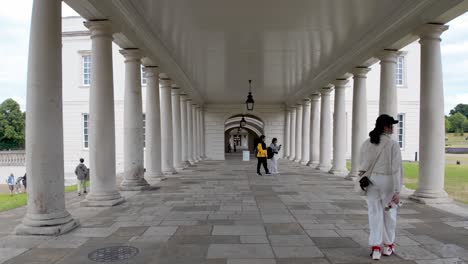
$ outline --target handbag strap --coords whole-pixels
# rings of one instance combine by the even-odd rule
[[[380,156],[383,151],[387,146],[389,142],[390,141],[387,141],[378,154],[371,165],[369,169],[365,172],[364,173],[361,177],[368,176],[366,177],[370,178],[372,172],[376,164],[379,159]]]

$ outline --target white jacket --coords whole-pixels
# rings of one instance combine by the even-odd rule
[[[385,147],[379,157],[371,174],[371,175],[384,175],[393,178],[393,192],[400,192],[402,187],[402,161],[399,143],[395,141],[388,135],[383,134],[380,138],[380,142],[378,145],[371,143],[369,138],[364,142],[361,148],[360,157],[360,162],[359,171],[367,171],[371,166],[381,149]]]

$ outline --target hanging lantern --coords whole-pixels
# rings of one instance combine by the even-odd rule
[[[247,97],[246,104],[247,109],[248,111],[252,111],[254,108],[254,102],[255,104],[251,91],[251,80],[249,80],[249,93]]]
[[[246,126],[247,123],[243,115],[242,118],[240,122],[240,126],[241,128]]]

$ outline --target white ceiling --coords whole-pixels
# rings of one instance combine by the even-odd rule
[[[360,65],[385,48],[394,48],[416,38],[411,33],[424,23],[450,19],[458,13],[454,9],[467,4],[461,0],[266,0],[92,0],[86,1],[68,0],[69,4],[87,19],[107,18],[118,24],[122,33],[117,35],[117,43],[123,46],[137,46],[147,52],[148,56],[159,64],[162,72],[166,71],[190,94],[202,101],[210,103],[241,103],[245,101],[248,90],[248,80],[253,79],[253,94],[256,102],[283,102],[296,100],[333,80],[353,67]]]

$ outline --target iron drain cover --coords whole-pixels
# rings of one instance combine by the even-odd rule
[[[88,254],[88,258],[93,261],[98,262],[104,263],[120,261],[129,259],[135,257],[139,253],[139,249],[134,247],[128,246],[113,246],[111,247],[107,247],[98,249]]]

